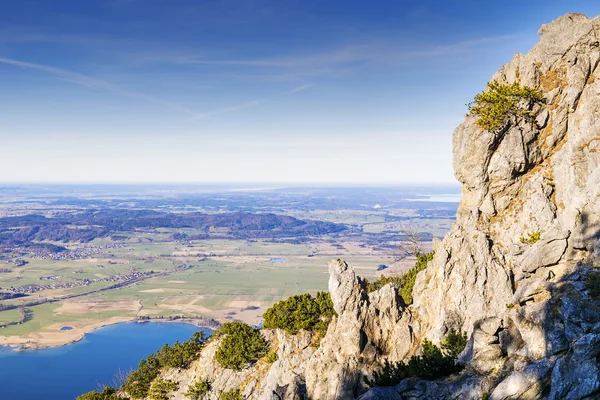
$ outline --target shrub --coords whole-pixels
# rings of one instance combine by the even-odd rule
[[[202,378],[198,378],[193,384],[189,386],[188,390],[185,394],[186,397],[192,400],[198,400],[210,390],[210,383],[206,380]]]
[[[243,396],[241,394],[238,389],[231,389],[231,390],[223,392],[221,392],[219,396],[219,400],[243,400]]]
[[[115,389],[107,385],[101,392],[94,391],[83,394],[78,396],[76,400],[120,400],[120,397],[117,396]]]
[[[503,128],[510,122],[517,123],[521,120],[532,120],[533,115],[531,109],[534,104],[542,104],[546,102],[540,90],[521,85],[517,82],[510,84],[504,84],[494,81],[487,84],[487,89],[476,95],[473,101],[468,104],[469,113],[477,117],[477,125],[482,129],[489,131],[497,131]]]
[[[454,329],[451,329],[443,340],[440,344],[440,346],[446,355],[451,356],[449,357],[457,358],[460,353],[464,350],[467,344],[467,335],[463,333],[455,331]]]
[[[159,374],[161,368],[165,367],[182,368],[186,368],[193,360],[197,358],[204,344],[205,340],[204,332],[195,332],[190,340],[183,343],[176,342],[172,347],[168,345],[163,346],[157,353],[152,354],[140,362],[137,370],[132,371],[122,388],[134,399],[141,399],[147,396],[152,383]]]
[[[520,242],[524,244],[527,244],[532,245],[538,241],[540,240],[541,234],[538,230],[534,232],[526,234],[529,236],[527,238],[523,237],[520,238]]]
[[[205,339],[204,333],[200,331],[195,333],[191,339],[183,343],[175,342],[173,346],[166,345],[157,353],[161,367],[182,368],[187,368],[191,362],[197,358],[203,346]]]
[[[391,363],[386,359],[380,371],[375,371],[372,379],[365,378],[365,382],[369,387],[378,386],[394,386],[404,379],[411,377],[417,377],[421,379],[430,380],[438,379],[461,371],[465,367],[456,361],[456,357],[463,350],[466,345],[466,335],[456,332],[452,330],[445,339],[441,342],[442,349],[436,346],[426,339],[423,341],[422,352],[422,356],[414,356],[406,363],[401,361],[396,363]]]
[[[221,343],[215,354],[215,358],[221,367],[236,370],[241,370],[265,355],[268,349],[267,343],[258,330],[253,328],[246,324],[239,322],[224,323],[221,329],[215,333],[218,336],[223,336]]]
[[[141,399],[147,396],[151,383],[159,374],[161,366],[156,354],[152,354],[139,362],[137,370],[132,371],[124,385],[123,388],[129,395],[135,399]]]
[[[320,311],[322,316],[326,318],[331,318],[336,315],[337,315],[334,309],[334,306],[329,292],[324,292],[320,291],[316,293],[315,300],[319,306]]]
[[[490,396],[491,395],[487,392],[484,392],[481,397],[481,400],[489,400]]]
[[[463,365],[456,363],[456,357],[446,354],[438,347],[434,345],[428,340],[424,340],[422,350],[424,355],[411,358],[408,363],[410,376],[415,376],[422,379],[431,380],[437,379],[459,372],[463,369]]]
[[[265,328],[274,329],[285,329],[288,333],[293,334],[300,330],[315,331],[325,331],[335,312],[333,308],[333,304],[329,293],[325,292],[317,292],[316,297],[313,297],[309,294],[296,295],[276,303],[263,314]]]
[[[270,350],[264,358],[267,363],[271,364],[278,360],[278,355],[276,351]]]
[[[397,288],[406,305],[412,304],[413,300],[412,294],[417,274],[427,268],[428,262],[432,260],[434,255],[433,251],[429,253],[417,255],[417,260],[414,267],[412,268],[403,275],[399,276],[381,276],[375,281],[371,282],[366,279],[368,293],[380,289],[387,284],[390,283]]]
[[[400,294],[404,301],[407,305],[412,304],[413,300],[413,290],[417,274],[422,271],[426,269],[429,261],[433,260],[434,253],[433,252],[418,255],[417,260],[414,267],[402,276],[402,281],[400,290]]]
[[[178,385],[177,383],[169,380],[165,380],[158,378],[153,381],[150,386],[148,393],[148,397],[152,400],[169,400],[169,393],[177,389]]]
[[[588,291],[589,296],[596,300],[600,300],[600,272],[596,271],[591,271],[593,272],[588,273],[586,277],[585,283],[585,287]]]
[[[372,281],[365,279],[367,286],[367,291],[370,293],[380,289],[386,285],[390,283],[399,290],[402,286],[402,276],[389,276],[381,275],[376,281]]]

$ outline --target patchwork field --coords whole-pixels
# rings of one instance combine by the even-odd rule
[[[393,255],[367,248],[357,243],[344,243],[343,249],[330,243],[317,241],[309,244],[272,243],[260,241],[211,240],[207,241],[194,241],[185,244],[148,242],[128,243],[123,247],[108,249],[92,258],[73,260],[48,260],[22,256],[26,264],[0,276],[0,287],[5,288],[30,285],[77,284],[89,279],[89,285],[43,289],[19,298],[3,301],[8,305],[24,305],[34,300],[57,299],[67,296],[90,293],[82,296],[29,307],[30,319],[23,323],[1,328],[0,344],[42,346],[61,344],[78,339],[91,330],[103,325],[141,318],[204,317],[221,321],[239,320],[252,324],[260,323],[262,313],[275,302],[295,294],[327,290],[328,275],[327,262],[338,256],[353,264],[359,273],[371,277],[378,274],[378,266],[394,263]],[[126,274],[132,269],[146,273],[166,273],[162,276],[150,277],[123,287],[107,290],[113,283],[108,278]],[[0,311],[0,324],[19,320],[21,316],[18,309]],[[189,264],[186,270],[175,270],[176,265]],[[107,239],[89,245],[109,244]]]
[[[245,191],[199,187],[75,186],[31,186],[8,187],[0,192],[0,345],[15,345],[29,348],[60,345],[81,339],[86,333],[103,325],[134,320],[185,320],[204,326],[232,320],[260,325],[262,313],[275,302],[296,294],[327,290],[329,260],[341,258],[352,264],[359,274],[372,278],[380,274],[400,275],[414,265],[414,259],[397,260],[403,253],[400,244],[416,232],[422,243],[421,252],[430,251],[432,237],[441,237],[450,230],[457,204],[440,202],[434,199],[457,193],[457,188],[441,187],[282,188]]]

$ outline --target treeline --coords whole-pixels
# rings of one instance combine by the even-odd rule
[[[31,320],[33,314],[31,310],[25,307],[21,306],[20,308],[19,306],[19,313],[20,315],[18,320],[4,323],[5,324],[0,324],[0,328],[5,328],[9,326],[21,324]]]
[[[214,229],[224,230],[229,235],[239,238],[292,237],[328,234],[347,230],[346,226],[329,222],[317,221],[305,221],[289,216],[266,213],[255,214],[243,212],[217,214],[191,213],[172,213],[149,210],[106,209],[98,211],[91,210],[80,213],[61,213],[54,217],[48,218],[41,215],[30,215],[0,218],[0,245],[27,245],[31,243],[45,240],[57,242],[88,242],[99,237],[106,237],[119,232],[134,231],[140,229],[173,228],[194,228],[208,235]],[[181,240],[189,238],[186,234],[179,234],[176,239]]]
[[[196,321],[197,325],[200,326],[212,329],[217,329],[221,327],[221,323],[214,319],[201,316],[192,316],[172,315],[164,316],[161,315],[157,316],[136,316],[134,320],[141,322],[157,320],[160,321],[169,321],[192,320]]]
[[[153,382],[158,376],[161,369],[165,367],[178,368],[186,368],[198,357],[206,339],[202,331],[195,333],[190,340],[182,343],[176,342],[173,346],[165,345],[156,353],[152,354],[148,357],[140,362],[137,369],[132,372],[128,377],[122,388],[131,396],[136,399],[145,398],[148,394]]]

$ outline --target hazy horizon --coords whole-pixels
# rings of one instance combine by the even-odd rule
[[[517,52],[526,52],[537,42],[539,27],[567,12],[600,13],[600,5],[590,0],[545,1],[542,8],[536,3],[426,0],[416,4],[393,0],[330,2],[317,1],[233,0],[209,1],[108,0],[59,0],[51,2],[9,1],[0,17],[0,182],[75,183],[196,183],[251,182],[297,184],[456,184],[452,167],[452,131],[463,119],[467,104],[493,74]]]
[[[0,186],[16,186],[21,185],[28,186],[41,186],[45,185],[50,186],[87,186],[107,186],[111,185],[118,186],[136,185],[145,186],[217,186],[243,187],[252,186],[294,187],[298,187],[305,188],[314,186],[317,187],[379,187],[383,188],[396,187],[450,187],[459,188],[461,184],[457,181],[453,182],[373,182],[347,181],[298,181],[294,182],[276,181],[209,181],[202,182],[200,181],[91,181],[0,181]]]

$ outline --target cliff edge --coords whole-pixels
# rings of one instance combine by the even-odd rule
[[[413,312],[418,316],[419,334],[438,342],[450,328],[459,329],[469,334],[470,342],[462,356],[467,365],[466,376],[473,378],[462,394],[428,392],[427,398],[479,398],[487,392],[491,399],[568,399],[599,398],[599,371],[596,358],[600,353],[600,308],[586,286],[594,267],[600,267],[600,83],[596,78],[600,56],[600,18],[591,19],[581,14],[569,14],[541,27],[539,43],[526,55],[518,54],[492,77],[492,81],[503,83],[517,82],[540,90],[546,100],[546,105],[536,106],[534,123],[510,124],[498,132],[488,132],[479,128],[471,115],[455,130],[453,138],[454,169],[463,191],[456,222],[444,240],[434,244],[435,258],[427,270],[419,275],[415,286]]]

